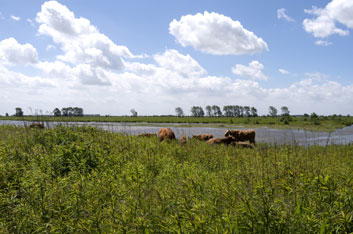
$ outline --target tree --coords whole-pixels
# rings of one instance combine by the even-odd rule
[[[220,107],[216,105],[214,105],[212,106],[213,116],[221,117],[222,115],[222,113]]]
[[[83,116],[83,108],[75,107],[73,108],[72,109],[72,113],[73,111],[72,115],[75,116]]]
[[[246,117],[250,117],[250,106],[246,106],[242,107],[244,108],[244,114]]]
[[[239,115],[237,116],[242,117],[244,116],[244,107],[243,106],[239,106],[238,108],[239,112],[238,110],[239,114]]]
[[[203,107],[198,106],[194,106],[191,108],[191,112],[192,116],[197,117],[202,117],[204,116],[204,112],[202,108]]]
[[[61,111],[57,108],[56,107],[53,111],[54,116],[61,116]]]
[[[8,115],[10,114],[6,113],[6,117],[10,116]]]
[[[20,107],[16,107],[15,110],[16,111],[15,116],[20,117],[24,116],[23,115],[23,112],[21,108]]]
[[[139,116],[138,115],[138,114],[136,110],[135,109],[131,109],[130,112],[131,112],[133,117]]]
[[[251,107],[251,111],[250,109],[251,113],[251,116],[255,117],[258,116],[257,111],[258,110],[254,107]]]
[[[287,106],[282,106],[281,108],[282,116],[289,116],[290,111],[289,110]]]
[[[62,116],[68,116],[68,109],[64,107],[64,108],[61,109]]]
[[[269,115],[273,117],[276,117],[277,115],[277,109],[275,107],[271,106],[269,108]]]
[[[233,114],[232,106],[228,105],[223,107],[224,116],[229,117],[235,116]]]
[[[213,108],[209,105],[207,105],[206,108],[206,115],[210,117],[213,116],[212,109]]]
[[[177,107],[176,106],[175,111],[178,117],[183,117],[184,115],[183,109],[181,107]]]

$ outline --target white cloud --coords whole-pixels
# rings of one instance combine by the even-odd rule
[[[185,55],[180,54],[177,50],[166,50],[165,53],[161,54],[156,54],[154,57],[155,60],[160,66],[170,70],[178,73],[184,77],[199,77],[206,74],[206,72],[204,68],[200,66],[198,62],[192,58],[189,54]]]
[[[264,69],[264,65],[257,61],[251,61],[248,66],[247,66],[240,64],[236,64],[236,66],[232,68],[232,73],[240,76],[249,78],[254,80],[258,79],[259,80],[265,80],[269,79],[264,75],[262,71]]]
[[[47,44],[46,51],[52,50],[55,50],[56,48],[56,46],[49,44],[48,46]]]
[[[284,75],[291,73],[290,72],[284,69],[278,69],[279,72]]]
[[[109,80],[107,78],[104,70],[101,68],[92,67],[91,65],[87,64],[81,64],[72,69],[76,77],[78,77],[81,82],[81,84],[86,85],[97,85],[110,86],[111,84]]]
[[[286,13],[286,9],[284,8],[280,8],[282,9],[278,9],[277,12],[277,18],[280,19],[284,19],[290,22],[295,22],[295,20],[287,15]]]
[[[12,15],[10,16],[12,20],[17,21],[18,21],[22,18]]]
[[[328,41],[322,40],[319,40],[315,41],[315,43],[316,45],[327,46],[331,45],[332,43]]]
[[[4,63],[5,64],[9,65],[24,64],[22,65],[34,64],[38,62],[38,55],[37,51],[32,45],[27,43],[25,44],[19,44],[13,37],[0,41],[0,61]]]
[[[183,47],[191,46],[200,51],[205,53],[217,55],[229,55],[252,54],[268,50],[268,47],[266,43],[262,38],[258,37],[252,32],[245,29],[239,21],[235,21],[228,17],[214,12],[210,13],[205,10],[204,14],[199,13],[195,15],[188,15],[182,16],[178,22],[175,18],[169,25],[169,31]]]
[[[320,38],[324,38],[334,34],[337,34],[341,36],[345,36],[349,34],[348,30],[337,27],[336,22],[340,23],[351,29],[353,28],[353,0],[333,0],[324,8],[318,8],[314,7],[310,10],[305,10],[306,13],[311,14],[318,17],[314,19],[304,19],[303,24],[304,28],[308,33],[312,33],[315,37]]]
[[[34,22],[30,19],[28,17],[26,21],[33,27],[35,26]]]
[[[49,36],[57,43],[61,45],[61,49],[65,53],[57,58],[63,61],[72,63],[73,65],[84,64],[88,64],[92,66],[118,70],[122,69],[123,67],[122,57],[130,58],[134,57],[127,47],[118,45],[113,42],[105,35],[99,32],[97,28],[91,24],[89,20],[83,17],[77,18],[75,16],[67,7],[55,1],[51,1],[43,3],[41,10],[37,15],[36,20],[40,25],[38,31],[40,34]]]

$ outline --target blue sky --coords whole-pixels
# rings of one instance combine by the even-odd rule
[[[86,113],[95,113],[127,116],[134,107],[140,115],[165,114],[174,114],[175,107],[181,106],[187,115],[192,105],[244,105],[255,106],[261,114],[267,114],[269,105],[277,107],[288,106],[292,114],[312,113],[327,114],[353,114],[353,74],[352,69],[353,53],[353,0],[309,1],[263,1],[259,0],[245,1],[115,1],[28,1],[4,0],[0,6],[0,100],[0,115],[12,114],[17,106],[22,107],[26,115],[35,110],[50,112],[56,107],[77,106],[83,107]]]

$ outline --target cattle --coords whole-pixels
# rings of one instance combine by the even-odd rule
[[[42,123],[32,123],[28,126],[31,128],[35,128],[42,129],[44,128],[44,124]]]
[[[180,140],[180,144],[186,144],[187,141],[186,136],[182,135],[184,136],[181,136]]]
[[[174,132],[169,128],[161,128],[158,132],[158,138],[160,142],[164,140],[172,140],[176,139],[175,136]]]
[[[208,140],[207,143],[210,144],[223,144],[228,145],[235,141],[235,138],[231,136],[227,136],[229,137],[217,138],[213,138]]]
[[[201,134],[199,135],[192,135],[194,136],[191,138],[196,139],[203,141],[207,141],[213,138],[213,135],[209,134]]]
[[[142,133],[137,136],[139,137],[157,137],[157,134],[155,133]]]
[[[231,144],[237,147],[244,148],[254,149],[254,147],[251,143],[245,142],[232,142]]]
[[[249,141],[249,142],[254,144],[255,146],[255,131],[251,129],[249,130],[227,130],[225,133],[225,137],[232,136],[234,137],[236,142],[242,142]]]

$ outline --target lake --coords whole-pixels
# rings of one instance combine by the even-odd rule
[[[353,125],[330,133],[322,132],[314,132],[303,130],[294,129],[288,130],[273,129],[264,127],[258,128],[253,128],[256,132],[256,141],[261,142],[281,144],[317,145],[336,144],[348,144],[353,143]],[[94,126],[109,131],[123,133],[129,135],[137,135],[141,133],[157,133],[161,126],[150,126],[146,123],[132,123],[110,122],[45,122],[45,126],[52,127],[56,125],[73,126]],[[212,134],[216,137],[223,137],[225,131],[229,129],[227,127],[222,128],[208,127],[203,124],[202,127],[182,127],[183,124],[175,123],[164,123],[160,125],[170,127],[175,132],[177,139],[182,135],[189,137],[198,134]],[[25,126],[30,124],[30,122],[24,121],[16,121],[0,120],[0,125],[8,125]],[[247,129],[241,126],[233,127],[231,128]]]

